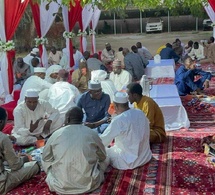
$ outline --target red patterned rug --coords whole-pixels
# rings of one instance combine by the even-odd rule
[[[133,170],[121,171],[113,169],[108,173],[106,174],[106,178],[104,183],[97,192],[91,193],[91,195],[122,195],[126,194],[129,195],[152,194],[158,195],[183,194],[190,194],[194,195],[207,194],[212,194],[215,190],[215,178],[213,173],[215,169],[212,165],[208,163],[202,149],[201,142],[202,138],[211,135],[215,134],[215,130],[208,132],[190,132],[192,131],[186,132],[180,131],[168,132],[168,141],[164,144],[156,144],[152,145],[153,159],[146,165]],[[27,182],[26,182],[10,192],[6,195],[56,195],[56,193],[50,192],[45,182],[45,173],[43,172]]]
[[[202,103],[198,101],[193,105],[188,104],[189,100],[185,97],[182,97],[182,102],[187,111],[191,124],[190,130],[182,129],[178,131],[167,132],[168,138],[166,144],[155,144],[151,146],[153,154],[153,159],[146,165],[133,170],[121,171],[112,168],[106,175],[103,185],[95,192],[89,194],[94,195],[172,195],[177,195],[181,194],[186,195],[211,195],[215,194],[215,174],[214,176],[215,167],[207,162],[206,158],[201,145],[202,138],[215,134],[215,108],[207,104],[202,105]],[[53,192],[50,192],[45,182],[46,175],[43,171],[41,174],[22,184],[7,194],[8,195],[57,195]],[[153,84],[173,84],[173,78],[160,78],[153,81]],[[205,91],[207,94],[211,95],[215,94],[215,80],[213,77],[211,84],[212,88]]]

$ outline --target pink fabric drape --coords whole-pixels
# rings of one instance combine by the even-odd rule
[[[11,40],[19,23],[22,16],[29,2],[29,0],[22,1],[20,0],[5,0],[5,5],[4,9],[5,13],[5,31],[6,41],[7,41]],[[7,52],[8,66],[8,76],[9,88],[9,92],[12,93],[13,87],[14,78],[13,73],[13,68],[12,61],[13,53],[14,52],[11,51]]]
[[[40,17],[40,9],[38,4],[34,2],[32,1],[34,0],[30,0],[30,4],[32,12],[32,13],[34,20],[36,31],[38,36],[40,37],[42,36],[41,32]],[[42,45],[39,45],[40,56],[42,56],[43,49]]]
[[[80,21],[82,9],[80,2],[80,0],[76,0],[75,2],[75,6],[72,5],[72,3],[70,3],[70,8],[68,12],[69,28],[70,33],[74,27],[76,23],[76,22]],[[71,38],[69,41],[69,45],[70,59],[70,67],[74,66],[73,51],[73,46]]]

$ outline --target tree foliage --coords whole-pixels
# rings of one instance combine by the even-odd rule
[[[115,9],[115,8],[120,9],[124,9],[131,6],[134,7],[135,7],[141,10],[152,8],[163,7],[167,7],[170,9],[172,9],[178,6],[179,4],[182,8],[184,7],[193,8],[197,7],[202,6],[202,2],[209,2],[206,0],[80,0],[82,5],[84,5],[90,3],[94,4],[98,6],[102,9],[104,10]],[[70,1],[74,7],[75,3],[78,0],[62,0],[62,4],[68,6],[70,5]],[[54,1],[57,2],[57,0],[47,0],[50,2]]]

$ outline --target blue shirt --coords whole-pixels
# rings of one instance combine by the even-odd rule
[[[96,122],[109,116],[108,111],[110,104],[110,99],[109,95],[103,93],[101,97],[102,98],[98,100],[96,99],[92,99],[89,92],[85,92],[80,98],[78,102],[77,106],[83,109],[85,109],[84,110],[86,114],[86,122]]]
[[[167,47],[163,49],[162,49],[160,53],[161,59],[174,59],[176,63],[178,61],[180,57],[176,54],[172,48]]]
[[[175,83],[177,86],[179,91],[179,95],[185,95],[189,93],[190,91],[194,91],[198,88],[202,88],[203,84],[204,83],[206,79],[211,80],[211,73],[203,71],[200,69],[188,69],[183,65],[181,65],[176,72],[175,79]],[[201,75],[202,77],[198,81],[194,82],[196,74],[197,75]]]

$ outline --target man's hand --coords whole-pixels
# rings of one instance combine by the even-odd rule
[[[84,125],[92,129],[97,127],[96,126],[94,123],[86,122],[85,121]]]
[[[29,131],[32,132],[37,128],[40,121],[40,120],[44,119],[42,117],[40,118],[33,124],[33,122],[31,119],[30,127]]]
[[[209,82],[210,81],[206,80],[203,85],[205,89],[206,88],[209,88]]]
[[[48,120],[44,126],[43,131],[43,133],[48,134],[50,134],[50,129],[52,122],[51,120]]]

